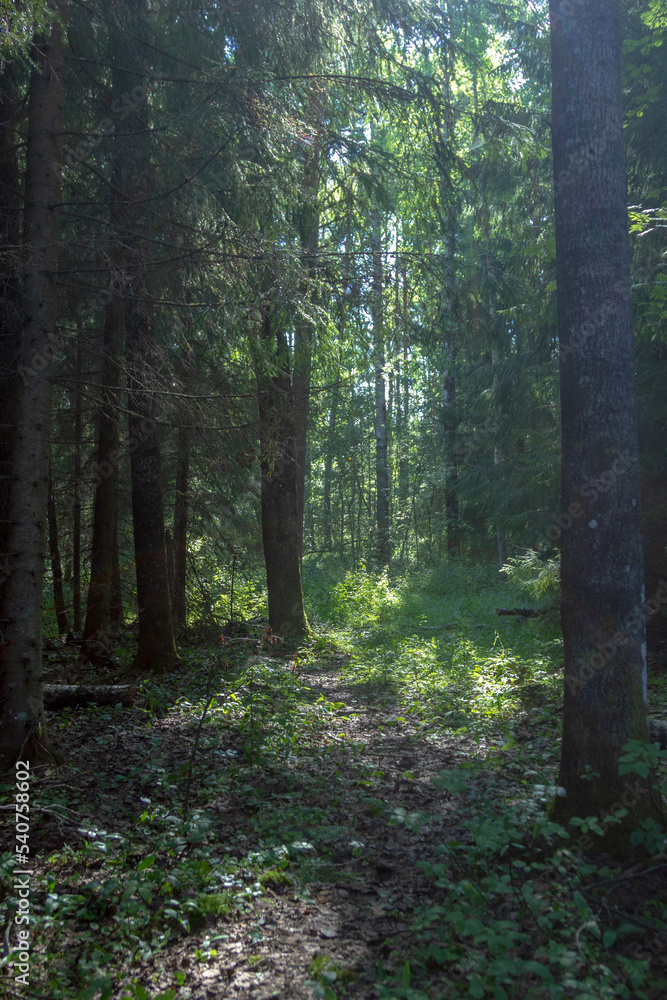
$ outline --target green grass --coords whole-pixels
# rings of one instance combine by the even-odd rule
[[[554,720],[560,696],[561,638],[554,619],[532,619],[496,615],[497,607],[540,606],[538,602],[528,602],[519,584],[503,578],[495,567],[450,564],[392,580],[386,573],[378,575],[352,570],[333,579],[324,567],[309,565],[304,575],[308,598],[315,609],[314,618],[331,622],[327,634],[351,655],[344,675],[360,694],[394,704],[398,713],[417,717],[426,724],[474,732],[495,727],[507,729],[522,710],[542,711]]]

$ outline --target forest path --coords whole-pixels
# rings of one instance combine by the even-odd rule
[[[375,979],[380,961],[388,969],[401,967],[409,930],[406,918],[415,907],[434,902],[439,892],[416,865],[421,859],[432,859],[434,846],[461,836],[461,796],[436,790],[431,780],[442,768],[453,768],[480,755],[480,746],[468,739],[427,735],[412,721],[397,722],[397,707],[362,696],[341,679],[339,670],[320,670],[301,679],[330,702],[343,703],[335,730],[330,731],[326,766],[318,761],[318,781],[303,790],[315,806],[327,798],[334,835],[326,838],[316,827],[303,829],[303,851],[311,857],[312,876],[301,893],[268,891],[258,903],[250,921],[233,925],[233,935],[218,949],[223,957],[218,968],[206,972],[205,990],[193,994],[194,1000],[240,996],[260,1000],[275,998],[313,999],[312,982],[331,985],[337,997],[377,998]],[[465,797],[476,801],[485,794],[474,780]],[[408,821],[392,823],[391,812]]]

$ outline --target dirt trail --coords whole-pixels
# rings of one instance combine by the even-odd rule
[[[356,783],[355,772],[372,772],[373,798],[411,813],[428,812],[429,825],[416,832],[403,825],[389,826],[386,815],[373,815],[377,808],[364,809],[350,801],[350,815],[358,848],[341,843],[327,877],[332,881],[307,885],[307,897],[294,898],[294,891],[277,894],[269,891],[249,921],[230,926],[230,939],[219,947],[219,960],[203,973],[200,988],[192,988],[191,1000],[240,996],[260,1000],[277,997],[312,1000],[313,992],[306,982],[314,969],[335,971],[339,983],[345,983],[350,997],[377,998],[372,979],[380,959],[387,960],[392,949],[400,952],[408,927],[404,916],[409,909],[433,899],[433,886],[414,865],[423,857],[431,856],[431,846],[453,837],[460,816],[450,794],[436,791],[430,780],[443,768],[450,768],[479,753],[478,745],[457,737],[426,739],[410,722],[396,726],[396,711],[360,701],[332,670],[305,679],[331,702],[343,702],[353,717],[341,718],[340,728],[350,740],[366,746],[362,756],[355,759],[345,746],[329,755],[331,770],[344,769],[351,783]]]

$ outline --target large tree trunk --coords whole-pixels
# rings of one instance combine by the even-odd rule
[[[45,740],[42,689],[42,598],[47,516],[48,462],[53,358],[56,339],[56,308],[55,277],[59,246],[60,164],[62,157],[63,119],[64,44],[60,24],[55,22],[48,37],[37,37],[33,50],[34,68],[30,80],[23,238],[23,257],[26,269],[22,295],[23,329],[19,383],[14,416],[15,430],[8,507],[8,573],[0,597],[0,624],[3,642],[0,646],[0,772],[10,765],[21,752],[38,757]]]
[[[159,436],[152,398],[145,388],[152,378],[153,331],[145,289],[135,281],[132,286],[136,297],[126,302],[126,323],[129,372],[129,434],[131,457],[131,487],[139,626],[139,643],[133,667],[140,671],[163,671],[170,667],[177,656],[173,633],[166,550]]]
[[[636,425],[625,162],[622,131],[621,44],[618,0],[590,0],[561,9],[561,0],[551,0],[555,205],[562,414],[562,621],[565,663],[564,714],[560,780],[567,794],[558,811],[559,817],[601,815],[621,804],[630,811],[622,830],[612,825],[604,842],[613,847],[637,817],[655,811],[649,779],[618,775],[620,751],[628,739],[647,741],[645,633],[637,429]]]
[[[299,318],[295,324],[294,368],[292,381],[294,402],[295,440],[295,451],[297,467],[296,487],[299,524],[299,555],[301,562],[303,555],[304,516],[305,509],[308,423],[312,362],[312,331],[310,323]],[[304,267],[310,281],[315,279],[319,238],[319,208],[317,199],[319,179],[319,140],[317,140],[306,165],[304,189],[305,199],[300,216],[301,244]]]
[[[8,571],[8,511],[12,453],[15,425],[15,407],[21,331],[19,257],[21,209],[19,192],[18,137],[17,132],[20,107],[15,82],[15,66],[6,61],[0,72],[0,259],[2,263],[0,274],[0,584]]]
[[[121,373],[120,362],[124,336],[124,305],[117,287],[107,303],[102,346],[102,396],[97,422],[97,439],[96,486],[94,502],[90,576],[85,623],[83,634],[85,652],[93,658],[106,648],[109,636],[112,589],[114,546],[117,519],[117,485],[120,450],[119,418]]]
[[[261,457],[261,499],[263,544],[266,568],[270,627],[275,634],[292,641],[304,635],[308,628],[303,602],[300,550],[300,514],[298,500],[294,402],[290,373],[289,354],[285,336],[272,329],[271,315],[266,309],[262,325],[263,350],[271,354],[274,342],[277,372],[271,376],[265,371],[266,358],[256,358]]]
[[[382,290],[383,284],[383,275],[380,218],[378,209],[374,209],[372,215],[373,267],[372,310],[374,345],[375,405],[375,433],[376,513],[377,540],[376,555],[379,566],[386,566],[391,560],[389,496],[388,441],[386,396]]]
[[[150,210],[154,179],[151,163],[151,133],[143,67],[147,50],[147,0],[141,0],[124,12],[128,20],[115,25],[111,48],[114,54],[113,87],[115,99],[128,105],[128,114],[123,128],[125,136],[112,216],[118,220],[123,253],[125,327],[128,374],[129,448],[131,469],[131,489],[139,626],[138,648],[133,668],[142,672],[167,670],[177,657],[173,633],[167,566],[159,436],[154,399],[156,373],[159,363],[149,292],[148,271],[150,260]]]

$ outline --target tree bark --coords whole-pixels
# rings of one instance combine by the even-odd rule
[[[497,400],[499,377],[499,350],[494,346],[492,354],[494,400],[495,418],[494,425],[494,470],[497,478],[500,478],[503,458],[501,441],[500,408]],[[496,538],[499,567],[502,571],[506,561],[505,541],[500,528],[496,528]],[[490,311],[492,318],[496,313],[492,305]],[[487,256],[487,274],[489,269]]]
[[[2,640],[0,650],[0,771],[6,770],[22,751],[38,756],[46,741],[42,692],[42,601],[47,517],[48,459],[52,388],[51,377],[56,339],[56,301],[55,278],[59,248],[60,164],[62,157],[65,58],[61,24],[55,21],[48,37],[36,37],[33,49],[34,68],[30,78],[23,238],[24,278],[22,300],[23,325],[20,376],[15,409],[15,428],[8,507],[8,573],[0,597]]]
[[[325,468],[323,490],[324,530],[324,548],[330,551],[333,547],[332,519],[331,506],[332,484],[332,474],[336,440],[337,420],[340,396],[340,388],[338,384],[334,389],[329,416],[325,460]],[[337,373],[339,379],[342,370],[343,350],[343,345],[346,321],[346,302],[348,290],[350,263],[350,221],[348,216],[345,247],[343,277],[339,301],[338,334],[338,362]]]
[[[15,80],[15,65],[5,61],[0,72],[0,257],[2,264],[0,275],[0,584],[8,571],[8,512],[12,454],[15,426],[15,413],[21,329],[19,248],[21,211],[19,191],[18,134],[20,107]]]
[[[118,220],[120,241],[123,248],[122,266],[125,279],[123,289],[128,377],[128,411],[131,490],[139,627],[138,648],[133,668],[140,672],[167,670],[177,657],[173,633],[166,555],[160,445],[154,398],[157,364],[157,351],[148,283],[150,220],[150,202],[154,194],[148,102],[143,68],[147,50],[147,0],[139,0],[130,11],[131,23],[114,23],[112,43],[115,61],[112,78],[114,97],[128,106],[124,127],[125,140],[119,170],[119,181],[114,190],[113,218]]]
[[[69,632],[63,588],[63,577],[58,538],[56,507],[53,487],[52,476],[50,475],[48,484],[47,505],[47,510],[49,537],[49,546],[53,585],[55,610],[59,635],[65,635]]]
[[[299,317],[295,326],[293,387],[295,430],[295,449],[297,469],[296,485],[299,525],[299,557],[302,563],[306,488],[307,444],[312,364],[312,332],[310,323]],[[319,139],[317,139],[306,164],[304,187],[305,197],[300,220],[302,254],[304,268],[310,283],[316,276],[319,237],[319,208],[317,199],[319,180]]]
[[[153,331],[145,289],[138,283],[136,272],[133,287],[135,297],[126,303],[126,323],[129,372],[129,446],[131,454],[131,487],[139,626],[138,648],[134,663],[135,670],[160,672],[170,668],[177,656],[173,633],[166,552],[159,434],[151,395],[144,390],[153,376],[150,361],[153,346]]]
[[[293,641],[307,633],[308,626],[303,603],[300,551],[300,535],[294,407],[288,348],[284,335],[273,329],[271,316],[267,308],[263,318],[261,334],[263,350],[275,355],[272,359],[277,370],[273,375],[266,372],[266,358],[256,357],[256,365],[260,429],[262,537],[266,568],[270,627],[277,636]]]
[[[657,812],[649,779],[619,775],[618,758],[627,739],[648,740],[644,608],[637,429],[636,425],[625,162],[622,131],[621,42],[618,0],[588,0],[583,5],[551,0],[553,111],[552,116],[562,416],[562,500],[561,571],[565,683],[560,781],[568,796],[558,802],[557,817],[601,815],[622,803],[629,811],[628,819],[597,841],[614,850],[639,816]]]
[[[409,458],[410,432],[410,386],[408,360],[408,289],[407,266],[404,260],[401,267],[402,288],[402,322],[401,326],[402,342],[402,370],[397,374],[400,383],[402,440],[400,446],[398,493],[402,509],[407,503],[409,494]]]
[[[186,425],[179,428],[177,451],[177,467],[173,525],[174,575],[173,613],[174,625],[177,630],[184,630],[186,623],[187,540],[188,536],[189,478],[189,459],[190,431]]]
[[[74,455],[73,459],[74,487],[73,520],[73,568],[72,572],[73,594],[73,627],[75,632],[80,633],[81,629],[81,526],[82,492],[83,483],[81,454],[82,450],[82,404],[83,396],[81,383],[83,371],[82,346],[82,331],[80,325],[77,334],[76,363],[76,384],[74,392]]]
[[[120,362],[124,336],[124,305],[117,286],[107,304],[102,345],[102,397],[97,419],[97,440],[96,484],[94,503],[90,574],[85,623],[83,635],[85,653],[94,657],[101,649],[105,651],[108,643],[111,611],[114,545],[117,520],[117,485],[120,450],[119,418],[121,373]]]
[[[456,448],[456,432],[457,428],[456,411],[456,384],[453,369],[453,352],[447,346],[445,359],[446,367],[443,382],[445,463],[445,505],[447,536],[447,549],[450,557],[460,554],[460,527],[458,493],[458,474]]]
[[[114,527],[112,562],[111,597],[110,614],[110,620],[112,625],[122,627],[124,623],[122,584],[120,565],[119,546],[118,517],[118,504],[116,507],[116,517]]]
[[[329,413],[325,459],[323,491],[323,516],[324,520],[323,534],[324,550],[329,551],[333,548],[332,533],[331,488],[337,422],[338,404],[338,389],[334,389],[334,392]]]
[[[373,267],[372,309],[374,348],[375,404],[375,436],[376,512],[377,546],[376,552],[378,564],[382,567],[391,561],[391,551],[389,497],[388,442],[386,389],[384,372],[385,364],[382,291],[383,275],[380,219],[379,210],[374,209],[372,215]]]

